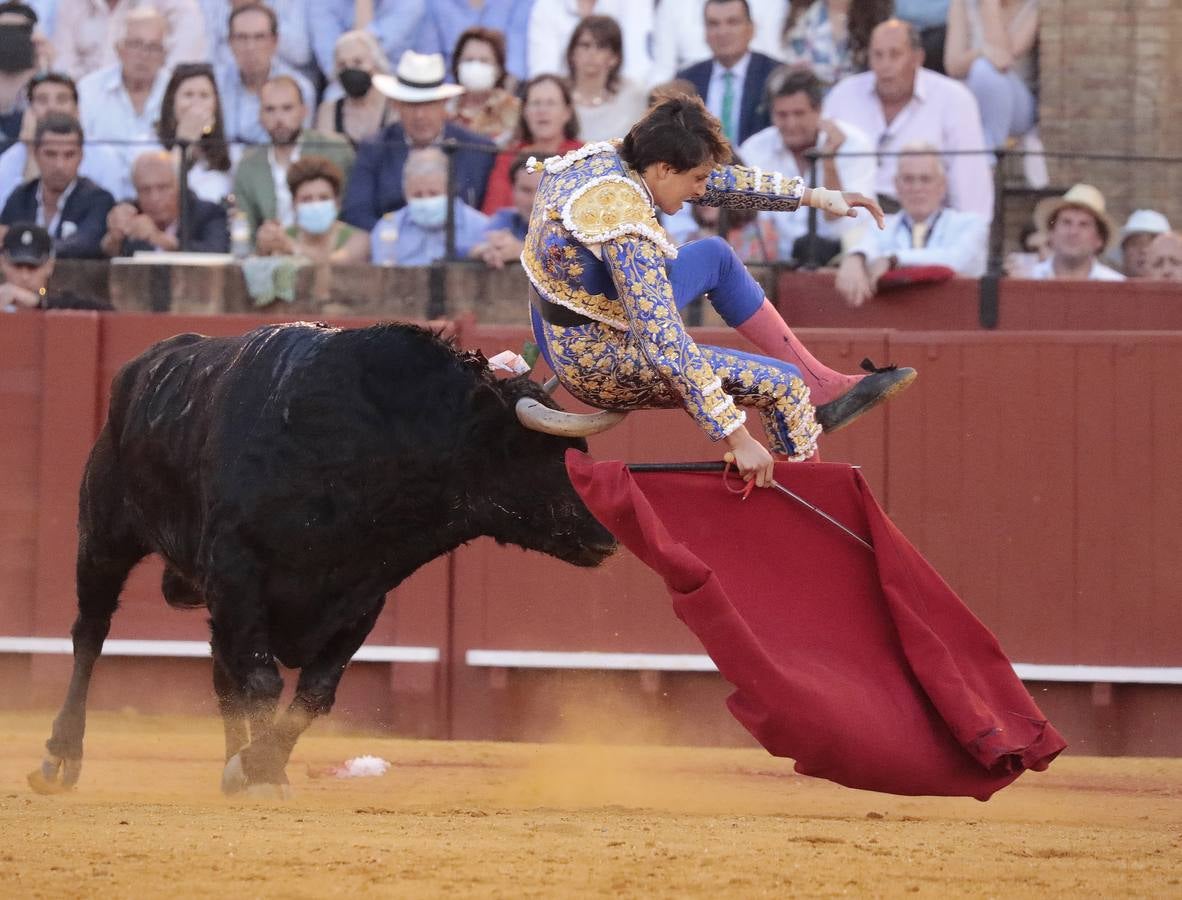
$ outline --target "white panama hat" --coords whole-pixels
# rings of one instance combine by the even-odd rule
[[[1120,230],[1120,239],[1122,243],[1130,235],[1139,233],[1160,234],[1171,230],[1170,224],[1166,216],[1156,210],[1138,209],[1133,212]]]
[[[441,54],[422,54],[407,49],[400,59],[394,75],[379,73],[373,74],[373,84],[384,95],[397,101],[409,103],[425,103],[449,99],[464,92],[464,87],[445,83],[446,71],[444,59]]]

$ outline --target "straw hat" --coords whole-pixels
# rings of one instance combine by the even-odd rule
[[[400,58],[395,75],[375,73],[372,78],[374,86],[384,95],[395,100],[408,103],[427,103],[452,98],[464,92],[464,87],[445,83],[446,71],[444,59],[441,54],[422,54],[407,49]]]
[[[1073,186],[1061,197],[1044,199],[1037,204],[1034,213],[1034,220],[1040,231],[1049,231],[1052,221],[1061,210],[1068,207],[1082,209],[1092,214],[1095,218],[1106,248],[1110,247],[1116,235],[1116,225],[1106,212],[1104,195],[1092,185],[1080,183]]]

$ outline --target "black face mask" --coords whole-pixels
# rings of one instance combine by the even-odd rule
[[[352,68],[346,68],[341,71],[338,77],[343,89],[350,97],[357,98],[365,96],[371,88],[372,82],[371,74],[363,70]]]
[[[0,71],[12,73],[24,71],[34,66],[34,49],[32,41],[32,26],[27,24],[0,24]]]

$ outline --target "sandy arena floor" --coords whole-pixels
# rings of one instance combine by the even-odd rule
[[[297,795],[287,804],[224,801],[217,791],[222,736],[217,720],[93,714],[81,784],[73,794],[44,798],[28,791],[24,776],[39,761],[51,714],[2,714],[0,726],[0,897],[576,897],[782,897],[787,896],[1182,897],[1182,760],[1062,758],[1046,773],[1026,776],[990,801],[903,798],[855,791],[792,774],[790,763],[753,750],[422,742],[314,731],[304,738],[288,771]],[[378,754],[394,764],[384,777],[349,780],[309,777],[309,770],[363,754]]]

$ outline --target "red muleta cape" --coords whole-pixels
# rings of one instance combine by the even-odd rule
[[[839,464],[777,464],[776,479],[872,542],[873,553],[780,492],[756,489],[745,502],[725,490],[717,473],[630,473],[621,461],[599,463],[572,449],[565,460],[572,482],[593,514],[626,546],[666,581],[676,613],[698,637],[724,677],[737,689],[727,700],[731,712],[771,754],[794,759],[796,771],[852,787],[906,795],[971,796],[984,801],[1027,769],[1043,770],[1067,744],[1034,703],[994,637],[882,512],[858,470]]]

